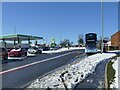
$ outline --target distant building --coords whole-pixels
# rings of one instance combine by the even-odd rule
[[[110,48],[111,46],[111,41],[108,41],[107,44]]]
[[[112,48],[117,50],[118,48],[120,51],[120,29],[119,31],[112,35],[111,38],[111,46]]]
[[[107,49],[108,51],[111,50],[111,41],[108,41],[107,44]]]

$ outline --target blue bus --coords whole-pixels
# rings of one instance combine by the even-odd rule
[[[90,54],[97,53],[97,34],[95,33],[87,33],[85,36],[86,46],[86,50],[85,50],[87,54]]]

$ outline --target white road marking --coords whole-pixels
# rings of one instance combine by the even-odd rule
[[[52,60],[53,59],[59,58],[70,54],[76,52],[74,51],[75,52],[71,52],[61,55],[60,55],[53,57],[41,60],[42,61],[39,61],[28,64],[14,68],[8,70],[2,71],[1,70],[0,75],[10,72],[14,71],[27,67],[40,63]]]

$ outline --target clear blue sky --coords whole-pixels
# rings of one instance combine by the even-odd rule
[[[98,39],[101,35],[101,4],[100,2],[82,3],[84,2],[75,3],[71,2],[71,3],[60,2],[62,3],[46,2],[48,3],[40,2],[33,3],[27,2],[16,3],[10,2],[12,3],[6,2],[5,2],[1,5],[3,5],[2,10],[3,19],[2,22],[2,33],[3,35],[14,34],[15,32],[15,25],[16,27],[16,33],[22,34],[35,35],[45,37],[43,38],[47,39],[47,42],[50,43],[52,37],[54,37],[57,43],[60,41],[60,32],[61,34],[62,41],[64,39],[69,39],[75,43],[77,43],[78,36],[79,34],[83,34],[83,35],[89,32],[94,32],[98,34]],[[107,37],[109,37],[118,30],[118,8],[117,3],[113,2],[111,3],[104,3],[104,35]]]

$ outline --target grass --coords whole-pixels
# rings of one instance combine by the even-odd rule
[[[110,86],[112,83],[113,82],[114,82],[115,75],[115,71],[113,67],[112,66],[114,62],[110,61],[107,66],[107,78],[108,90],[110,90]]]

